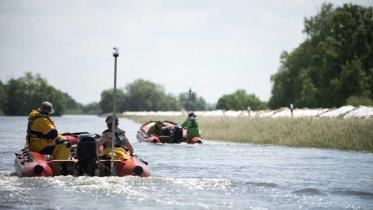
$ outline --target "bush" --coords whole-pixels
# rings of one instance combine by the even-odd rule
[[[353,96],[349,97],[346,101],[346,105],[359,106],[363,105],[364,106],[373,106],[373,100],[370,99],[370,98],[362,96]]]

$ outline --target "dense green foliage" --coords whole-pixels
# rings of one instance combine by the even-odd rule
[[[46,80],[42,78],[39,74],[33,75],[30,73],[26,73],[25,75],[17,79],[13,79],[9,80],[7,84],[4,85],[4,90],[5,94],[2,96],[5,100],[0,104],[3,104],[2,111],[7,115],[26,115],[33,109],[38,107],[42,101],[49,101],[53,103],[55,110],[55,115],[60,115],[64,113],[64,94],[60,91],[49,85]]]
[[[77,102],[69,95],[60,91],[48,84],[48,82],[38,74],[34,75],[29,72],[23,76],[16,79],[11,79],[4,85],[0,80],[0,114],[11,115],[26,115],[33,109],[38,107],[42,101],[49,101],[53,103],[55,111],[54,115],[61,115],[65,113],[76,114],[91,114],[100,112],[98,104],[89,104],[85,106]]]
[[[219,99],[216,106],[217,109],[234,110],[244,110],[248,109],[248,106],[250,106],[251,110],[256,110],[265,108],[265,103],[260,101],[260,99],[253,94],[247,94],[245,90],[238,90],[231,94],[224,95],[221,97]]]
[[[180,110],[181,108],[176,98],[169,94],[166,94],[163,88],[159,85],[145,80],[139,79],[127,85],[124,92],[121,88],[116,91],[116,112],[131,111],[157,111],[176,110]],[[101,99],[99,103],[102,113],[112,112],[113,108],[112,102],[113,96],[113,89],[103,91],[101,95]]]
[[[19,78],[10,80],[4,85],[0,80],[0,115],[27,115],[33,109],[38,107],[42,101],[49,101],[53,103],[55,110],[55,115],[61,115],[65,113],[70,114],[91,114],[108,113],[112,112],[113,108],[112,99],[113,101],[113,89],[105,90],[101,93],[101,99],[99,103],[94,102],[86,105],[76,102],[69,94],[61,92],[52,86],[38,74],[34,75],[29,72]],[[177,98],[169,94],[166,94],[162,86],[145,80],[139,79],[127,85],[125,89],[118,89],[116,92],[116,112],[131,111],[157,111],[180,110],[187,105],[185,98],[185,94],[180,94],[181,104]],[[193,110],[206,110],[206,103],[202,97],[198,98],[196,94],[192,92],[191,103]]]
[[[142,79],[139,79],[129,84],[123,89],[118,89],[116,93],[116,112],[131,111],[175,111],[180,110],[183,108],[186,110],[206,110],[207,106],[205,101],[202,97],[198,97],[196,93],[192,92],[189,100],[189,93],[181,93],[178,98],[175,97],[170,94],[167,94],[161,85]],[[101,98],[99,105],[102,113],[107,113],[112,112],[113,107],[112,103],[113,93],[113,89],[111,89],[102,91]]]
[[[95,102],[91,102],[93,103],[90,103],[86,105],[81,107],[81,113],[86,114],[96,114],[101,113],[101,111],[99,103]]]
[[[305,20],[305,27],[304,31],[307,35],[307,39],[294,50],[290,53],[284,52],[281,56],[281,65],[278,72],[271,77],[273,84],[272,91],[272,95],[269,102],[270,108],[276,108],[289,105],[291,103],[298,107],[331,107],[340,106],[346,104],[348,99],[356,101],[356,98],[360,98],[360,101],[368,101],[373,99],[373,26],[373,7],[364,7],[350,4],[346,4],[341,7],[335,8],[330,4],[323,4],[320,12],[315,16]]]
[[[3,112],[5,105],[6,99],[6,95],[5,88],[4,84],[0,81],[0,115],[1,115],[5,114]]]
[[[190,111],[202,111],[207,109],[207,105],[205,100],[201,97],[198,97],[196,93],[195,92],[191,92],[189,95],[189,92],[185,92],[187,93],[180,93],[178,99],[180,103],[184,108],[185,110]]]
[[[145,80],[139,79],[130,84],[126,86],[127,102],[127,111],[157,111],[176,110],[180,110],[180,106],[176,98],[169,94],[166,94],[162,86],[153,83]]]
[[[352,96],[348,98],[346,102],[347,105],[358,106],[362,105],[367,106],[373,106],[373,100],[370,99],[366,97],[362,96]]]
[[[69,94],[65,93],[64,92],[65,104],[65,109],[67,110],[71,110],[69,111],[75,110],[77,111],[81,110],[81,109],[83,105],[75,101]]]
[[[100,107],[102,113],[108,113],[112,112],[113,108],[113,89],[109,89],[111,90],[104,90],[101,94],[101,99],[99,103],[99,107]],[[122,112],[126,110],[125,103],[126,97],[123,90],[119,89],[117,90],[116,91],[116,111],[118,112]]]

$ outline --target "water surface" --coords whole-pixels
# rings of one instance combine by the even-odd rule
[[[126,130],[137,154],[150,163],[151,177],[144,178],[136,177],[80,177],[64,176],[45,178],[20,178],[11,175],[13,171],[14,153],[24,145],[27,122],[27,117],[0,117],[0,209],[131,209],[296,209],[373,209],[373,154],[322,149],[293,148],[277,146],[242,144],[208,141],[201,145],[175,144],[162,144],[138,143],[135,137],[140,124],[120,118],[120,127]],[[86,131],[100,134],[105,128],[104,118],[93,116],[64,116],[54,118],[60,132],[73,132]]]

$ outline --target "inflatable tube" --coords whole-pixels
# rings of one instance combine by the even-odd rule
[[[15,166],[16,172],[19,177],[26,177],[47,176],[53,176],[53,172],[52,169],[48,163],[48,161],[47,157],[40,154],[36,152],[30,152],[26,150],[24,150],[20,152],[22,153],[16,153],[16,157],[14,165]]]
[[[131,158],[125,161],[118,161],[116,166],[117,170],[116,172],[118,176],[128,176],[128,175],[145,177],[150,176],[150,173],[149,168],[146,163],[146,162],[139,160],[134,157],[131,157]]]
[[[203,143],[203,141],[201,137],[194,137],[187,142],[190,144],[197,144],[195,143],[199,144]]]
[[[84,159],[79,160],[77,154],[77,147],[76,140],[79,135],[73,134],[63,134],[67,139],[71,139],[73,144],[72,148],[72,152],[69,160],[49,160],[50,156],[41,154],[37,152],[32,152],[27,149],[22,150],[16,154],[14,165],[16,172],[19,177],[55,176],[64,175],[81,176],[79,175],[98,176],[130,176],[128,175],[145,177],[150,176],[150,169],[146,161],[140,160],[135,157],[131,157],[125,160],[114,160],[114,168],[115,174],[111,174],[111,160],[105,160],[97,159],[97,156],[93,159],[88,160]],[[94,142],[96,137],[92,137]],[[83,145],[80,149],[85,148]]]

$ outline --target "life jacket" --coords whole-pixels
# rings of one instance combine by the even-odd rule
[[[114,147],[125,147],[125,131],[118,128],[116,128],[114,142],[115,140]],[[106,141],[104,145],[103,145],[105,149],[107,148],[111,148],[112,146],[112,139],[111,137],[110,141]],[[112,133],[111,130],[108,129],[104,131],[103,134],[106,134],[108,137],[112,135],[107,135]]]
[[[48,115],[43,114],[37,110],[33,109],[29,115],[27,130],[26,140],[30,145],[30,140],[31,138],[50,139],[42,132],[37,130],[33,130],[32,127],[37,120],[43,118],[49,121],[53,128],[51,129],[55,129],[55,127],[56,127],[54,123]]]
[[[198,128],[198,124],[196,120],[195,119],[191,119],[190,121],[190,125],[189,128]]]
[[[188,119],[190,118],[186,119],[182,124],[182,127],[189,128],[198,128],[198,123],[196,119]]]

